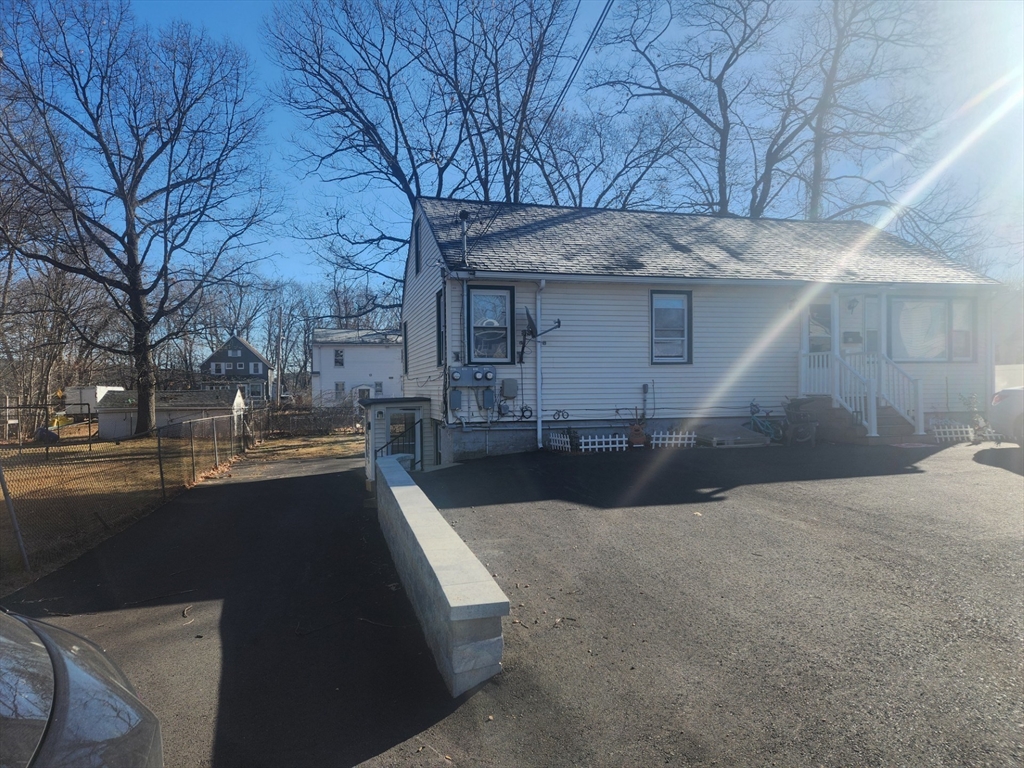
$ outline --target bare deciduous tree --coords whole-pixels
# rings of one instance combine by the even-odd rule
[[[136,23],[125,0],[12,0],[0,5],[0,87],[5,108],[0,111],[0,160],[4,174],[47,203],[45,226],[23,228],[16,239],[3,229],[4,248],[98,284],[132,332],[124,345],[96,339],[94,343],[110,352],[131,355],[139,397],[138,432],[154,427],[156,376],[153,351],[167,340],[165,320],[186,309],[203,287],[226,277],[226,256],[240,250],[269,212],[260,157],[264,110],[251,96],[251,71],[245,52],[226,42],[215,42],[180,21],[156,32]]]
[[[620,28],[608,35],[606,44],[623,50],[627,57],[599,76],[595,84],[620,90],[629,101],[669,100],[682,108],[682,121],[692,140],[682,155],[682,169],[688,176],[694,194],[690,207],[695,211],[729,215],[736,160],[732,143],[735,124],[745,116],[744,102],[749,96],[755,78],[749,61],[780,22],[776,0],[694,0],[688,3],[659,0],[636,0],[620,13]]]

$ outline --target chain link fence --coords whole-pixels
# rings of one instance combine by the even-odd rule
[[[247,426],[251,431],[251,438],[258,443],[272,436],[317,436],[328,435],[340,429],[350,429],[356,426],[358,419],[355,407],[350,403],[342,406],[332,407],[318,407],[303,409],[277,409],[270,407],[255,409],[248,412]]]
[[[146,435],[111,441],[98,439],[95,413],[76,423],[55,422],[44,407],[14,406],[6,409],[6,430],[0,433],[0,488],[6,509],[0,510],[0,581],[25,570],[35,570],[65,561],[132,523],[180,491],[191,486],[258,443],[275,436],[317,436],[352,427],[356,416],[352,408],[320,408],[288,411],[266,407],[237,414],[186,421],[163,426]]]
[[[193,485],[251,445],[252,430],[247,428],[242,414],[197,419],[164,426],[147,435],[114,441],[97,441],[94,421],[60,427],[42,428],[26,435],[21,427],[0,445],[0,476],[5,508],[0,515],[0,580],[26,569],[34,570],[63,561],[129,525],[178,492]],[[25,427],[34,420],[22,418]]]

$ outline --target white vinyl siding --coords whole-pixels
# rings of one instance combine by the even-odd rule
[[[536,348],[543,341],[544,419],[550,422],[554,410],[568,411],[572,420],[613,420],[617,423],[632,416],[634,409],[643,407],[643,385],[648,383],[647,413],[650,418],[739,415],[754,396],[764,403],[777,403],[796,393],[799,323],[795,320],[770,334],[768,329],[789,310],[790,295],[779,289],[699,286],[689,289],[692,324],[690,344],[692,364],[681,366],[652,364],[650,292],[661,288],[653,285],[549,281],[541,295],[541,317],[536,319],[542,332],[560,318],[562,327],[527,343],[524,365],[497,367],[497,379],[519,379],[519,395],[511,404],[516,413],[524,404],[536,412]],[[460,282],[451,280],[448,293],[451,336],[449,356],[460,350],[465,354],[466,334]],[[515,354],[517,360],[522,330],[526,325],[525,306],[535,313],[536,283],[514,283],[516,301]],[[483,420],[474,400],[464,392],[462,416],[473,422]]]
[[[444,372],[437,365],[436,326],[436,293],[442,286],[441,270],[435,266],[441,261],[440,253],[428,227],[417,217],[421,269],[417,273],[414,252],[411,247],[406,261],[402,321],[408,335],[407,373],[403,376],[401,396],[430,398],[430,408],[423,407],[424,424],[429,426],[429,419],[442,419],[443,382]],[[432,455],[425,452],[427,439],[433,444],[432,429],[424,428],[424,454],[429,460]]]

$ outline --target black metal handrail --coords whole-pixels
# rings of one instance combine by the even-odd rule
[[[387,442],[387,443],[374,451],[375,459],[387,455],[392,455],[388,449],[394,444],[406,437],[406,435],[412,430],[415,439],[415,431],[422,426],[422,418]],[[422,454],[418,460],[415,457],[415,444],[414,446],[412,468],[415,469],[418,463],[422,469]]]

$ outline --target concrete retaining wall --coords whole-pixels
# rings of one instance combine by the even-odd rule
[[[403,585],[416,613],[428,645],[433,652],[437,666],[453,696],[457,696],[500,672],[503,647],[501,617],[509,614],[509,601],[485,568],[410,477],[401,462],[412,457],[397,455],[378,459],[376,463],[376,492],[379,521]]]

